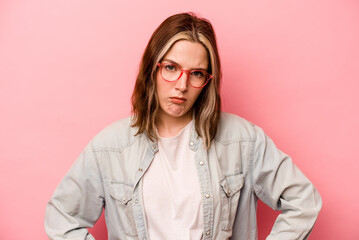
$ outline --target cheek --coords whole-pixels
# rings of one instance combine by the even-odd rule
[[[191,94],[193,103],[194,102],[195,102],[199,96],[202,90],[203,89],[196,90],[198,89],[193,89],[193,92]]]
[[[159,98],[161,98],[165,96],[169,91],[170,84],[166,84],[168,83],[166,82],[157,74],[156,83],[156,91]]]

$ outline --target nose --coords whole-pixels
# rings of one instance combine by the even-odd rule
[[[180,91],[185,91],[188,87],[188,79],[189,75],[188,74],[190,73],[184,72],[183,72],[179,79],[176,82],[175,88]]]

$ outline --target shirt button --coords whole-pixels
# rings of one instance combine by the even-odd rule
[[[205,163],[202,161],[200,161],[199,164],[202,165]]]
[[[138,199],[135,199],[135,204],[138,204]]]
[[[138,171],[141,172],[144,170],[141,168],[139,168]]]
[[[153,149],[156,150],[157,148],[157,146],[155,145],[153,145]]]
[[[205,194],[205,197],[208,198],[211,196],[209,194]]]
[[[122,202],[125,202],[126,200],[126,198],[124,196],[122,199]]]
[[[206,233],[207,236],[210,235],[210,231],[208,230]]]
[[[192,142],[191,140],[189,144],[191,145],[189,146],[191,146],[195,145],[194,144],[193,140]]]

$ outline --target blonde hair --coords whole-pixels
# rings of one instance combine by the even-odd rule
[[[215,136],[220,117],[221,107],[221,101],[219,93],[221,74],[220,62],[214,30],[210,22],[204,18],[199,18],[192,13],[184,13],[174,15],[166,19],[154,32],[144,52],[132,97],[133,127],[138,127],[137,134],[146,133],[151,140],[157,139],[155,128],[155,124],[158,111],[160,107],[156,91],[156,79],[157,65],[175,43],[180,40],[186,40],[201,43],[206,49],[208,53],[209,63],[208,71],[213,77],[210,81],[204,88],[199,96],[193,106],[195,122],[195,128],[198,135],[202,137],[206,148],[210,147],[211,142]]]

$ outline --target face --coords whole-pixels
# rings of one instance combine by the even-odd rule
[[[159,70],[158,70],[156,75],[157,87],[157,91],[160,107],[159,118],[164,118],[168,119],[173,118],[186,120],[190,120],[192,117],[192,107],[201,92],[203,88],[194,88],[187,82],[188,74],[189,73],[183,72],[181,78],[174,82],[168,82],[163,79]],[[180,40],[174,44],[161,61],[163,63],[173,63],[178,65],[184,70],[203,69],[208,70],[208,58],[206,49],[201,43],[188,41],[189,40]]]

